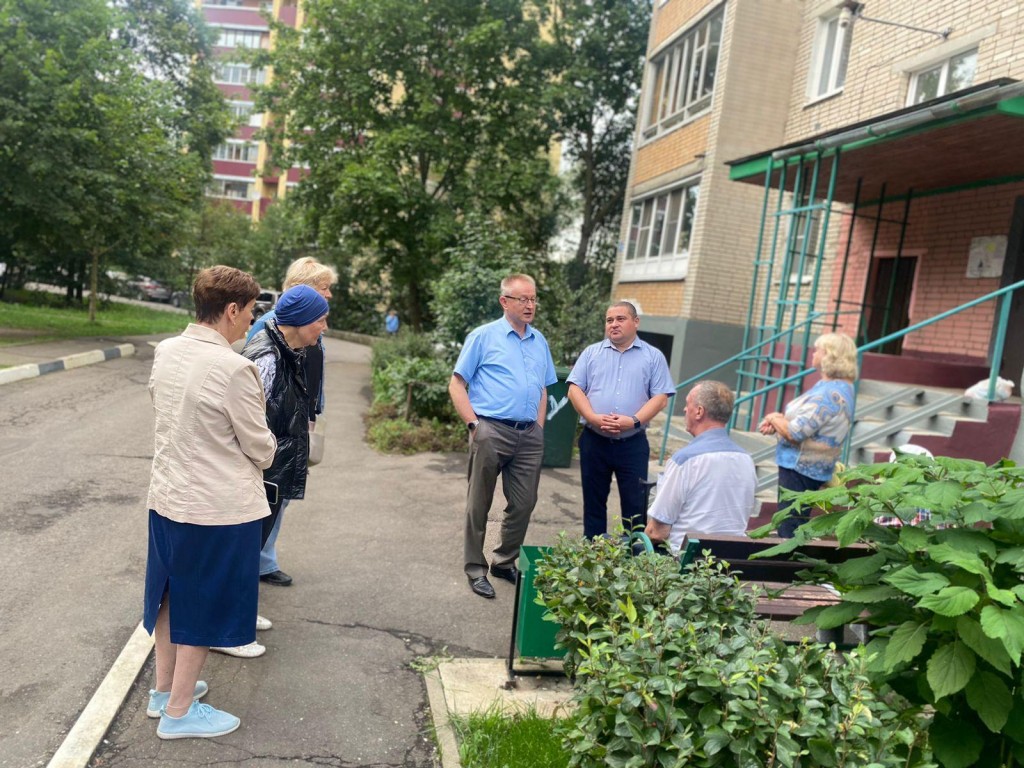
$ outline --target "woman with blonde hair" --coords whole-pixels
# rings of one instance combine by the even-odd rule
[[[338,280],[337,272],[333,267],[323,264],[312,257],[302,257],[292,262],[288,268],[282,288],[285,292],[298,285],[309,285],[328,301],[332,298],[331,288]],[[313,346],[307,348],[302,365],[308,391],[313,395],[309,421],[312,426],[323,411],[324,402],[325,351],[321,335]],[[275,586],[290,586],[294,579],[280,569],[277,558],[276,543],[283,519],[284,510],[290,501],[285,499],[268,538],[261,552],[260,563],[260,580]],[[246,339],[247,345],[255,335],[265,328],[267,321],[276,319],[276,312],[272,310],[261,317],[254,323]]]
[[[854,381],[857,375],[857,350],[853,339],[841,333],[826,333],[815,339],[812,364],[821,374],[821,379],[809,390],[789,403],[784,413],[774,412],[764,417],[759,426],[761,434],[778,436],[776,455],[779,472],[780,511],[790,507],[793,501],[780,499],[783,490],[800,492],[819,489],[830,480],[852,425],[854,410]],[[791,539],[797,528],[808,520],[808,514],[794,511],[779,527],[778,536]]]

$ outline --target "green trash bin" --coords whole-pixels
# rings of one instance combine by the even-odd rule
[[[518,564],[520,575],[517,587],[517,601],[515,609],[514,641],[510,650],[509,666],[510,676],[513,672],[513,656],[529,658],[562,658],[566,652],[565,648],[555,648],[556,636],[559,627],[557,623],[543,620],[548,610],[535,602],[537,591],[534,585],[537,562],[551,547],[521,546]]]
[[[571,371],[567,368],[557,368],[558,381],[547,388],[548,401],[544,434],[544,449],[542,467],[570,467],[574,440],[579,417],[568,398],[568,386],[567,379]]]

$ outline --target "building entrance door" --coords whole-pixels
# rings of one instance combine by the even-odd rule
[[[864,309],[864,342],[874,341],[908,326],[910,304],[917,262],[917,256],[905,256],[898,258],[875,258],[867,294],[869,302]],[[903,338],[899,338],[875,350],[881,353],[897,355],[901,353]]]
[[[999,375],[1014,382],[1015,386],[1015,394],[1021,394],[1022,376],[1024,369],[1024,289],[1019,289],[1013,293],[1009,320],[1006,332],[1002,361],[999,367]],[[1024,208],[1024,197],[1018,197],[1015,203],[1013,216],[1011,220],[1000,288],[1024,280]],[[993,325],[993,344],[997,330],[998,315],[1000,303],[996,303],[996,319]]]

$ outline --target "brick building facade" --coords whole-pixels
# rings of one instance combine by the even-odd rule
[[[1023,135],[1017,110],[1024,106],[1013,82],[1024,74],[1024,42],[1017,3],[1007,0],[945,0],[933,3],[766,0],[656,0],[614,287],[615,298],[635,299],[643,313],[641,332],[668,353],[674,375],[681,381],[740,350],[744,341],[763,337],[815,312],[832,313],[813,325],[816,332],[836,326],[867,343],[1023,278],[1024,164],[1010,148]],[[884,349],[888,353],[983,364],[990,358],[997,304],[991,301],[915,333]],[[1007,341],[1006,375],[1019,382],[1024,359],[1010,347],[1024,347],[1024,319],[1018,298]],[[674,214],[678,191],[694,198],[688,220]]]

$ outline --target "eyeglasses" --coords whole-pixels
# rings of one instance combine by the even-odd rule
[[[538,307],[538,301],[536,297],[520,297],[508,295],[503,295],[503,298],[518,301],[520,305],[524,305],[523,306],[531,304]]]

